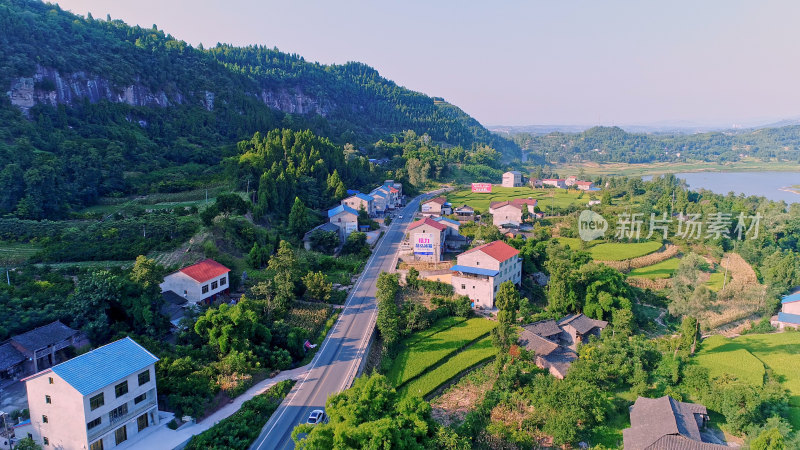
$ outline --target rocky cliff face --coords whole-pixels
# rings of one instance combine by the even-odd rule
[[[103,100],[135,106],[164,107],[191,102],[183,93],[168,95],[163,91],[154,92],[142,85],[117,86],[101,76],[91,75],[83,71],[63,74],[54,69],[38,66],[32,77],[20,77],[13,80],[7,93],[13,105],[17,107],[26,115],[33,106],[40,104],[55,106],[61,103],[70,106],[86,98],[93,103]],[[326,117],[334,106],[328,102],[321,102],[304,94],[299,87],[287,89],[263,89],[256,95],[265,105],[283,112],[295,114],[304,114],[315,113]],[[206,90],[198,98],[199,105],[210,111],[214,109],[216,94]],[[188,97],[195,97],[190,93]]]

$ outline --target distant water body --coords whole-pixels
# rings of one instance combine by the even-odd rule
[[[690,173],[675,173],[676,177],[684,179],[692,190],[705,189],[720,194],[726,194],[732,191],[738,194],[762,196],[775,201],[784,201],[788,203],[800,203],[800,194],[786,190],[795,185],[800,185],[800,172],[692,172]],[[647,180],[653,177],[642,177]],[[795,190],[800,192],[800,188]]]

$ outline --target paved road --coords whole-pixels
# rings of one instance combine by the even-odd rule
[[[413,199],[400,213],[404,218],[393,221],[382,240],[374,250],[360,277],[351,291],[341,315],[312,362],[310,370],[300,379],[281,405],[272,416],[250,449],[254,450],[289,449],[294,447],[291,432],[297,424],[304,423],[312,410],[323,408],[328,397],[349,387],[359,368],[374,327],[377,311],[375,298],[377,278],[382,271],[393,271],[399,245],[415,211],[419,209],[419,201],[435,193]]]

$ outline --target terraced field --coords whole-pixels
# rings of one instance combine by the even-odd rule
[[[24,262],[38,252],[40,248],[32,244],[8,242],[0,242],[0,266],[4,263],[17,264]]]
[[[619,261],[631,259],[647,255],[655,252],[662,247],[662,243],[657,241],[648,241],[637,243],[624,243],[595,241],[587,242],[584,246],[579,238],[558,238],[559,242],[573,249],[579,249],[584,248],[592,254],[593,259],[600,261]]]
[[[456,354],[441,365],[406,384],[401,388],[401,392],[422,397],[424,398],[449,381],[449,380],[473,366],[494,357],[497,353],[497,349],[493,346],[491,337],[487,336],[479,340],[464,350]]]
[[[474,193],[469,190],[456,191],[448,194],[447,199],[454,207],[466,204],[482,212],[488,211],[490,203],[494,201],[502,201],[530,197],[538,200],[540,209],[546,210],[549,206],[564,208],[574,205],[585,205],[589,202],[590,194],[584,192],[582,197],[578,198],[581,192],[561,189],[534,189],[527,187],[512,188],[493,186],[491,193]]]
[[[387,378],[397,387],[422,374],[431,367],[454,354],[475,340],[487,334],[495,327],[496,323],[482,318],[475,318],[459,322],[448,321],[449,327],[438,323],[431,329],[410,336],[402,345],[403,349],[395,359],[387,374]]]
[[[630,277],[652,279],[663,279],[670,278],[678,267],[680,260],[677,258],[671,258],[664,261],[648,266],[632,270],[628,275]]]
[[[763,383],[763,375],[765,367],[771,369],[781,383],[790,393],[790,419],[796,430],[800,425],[800,373],[797,369],[800,365],[800,333],[792,332],[746,335],[731,339],[720,336],[712,336],[703,341],[695,361],[703,366],[708,368],[712,375],[728,373],[757,384]]]

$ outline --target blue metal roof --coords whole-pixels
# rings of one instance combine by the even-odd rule
[[[373,200],[369,195],[361,193],[357,193],[359,194],[354,195],[358,198],[369,202]]]
[[[800,325],[800,315],[781,312],[779,312],[778,315],[778,321],[786,323],[797,324],[795,325]]]
[[[348,212],[353,214],[358,215],[358,211],[348,206],[344,205],[339,205],[329,210],[328,211],[328,216],[329,218],[334,216],[337,214],[344,212]]]
[[[358,190],[347,189],[346,191],[347,195],[355,195],[360,193],[360,191]]]
[[[484,269],[461,265],[455,265],[449,270],[456,272],[460,272],[478,275],[489,276],[496,276],[499,274],[499,270]]]
[[[51,370],[77,390],[83,395],[87,395],[142,370],[158,361],[156,357],[130,338],[125,338],[111,343],[52,367]]]
[[[381,197],[387,197],[388,194],[385,192],[377,189],[373,191],[372,190],[371,195],[377,195]]]
[[[460,223],[454,220],[444,217],[438,217],[433,219],[433,220],[439,222],[444,221],[455,225],[460,226]]]
[[[783,297],[781,302],[782,304],[795,302],[796,301],[800,301],[800,292],[797,293],[789,295]]]

